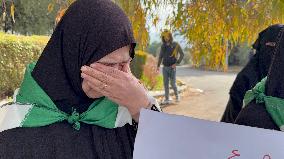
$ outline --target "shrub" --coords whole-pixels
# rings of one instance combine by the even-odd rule
[[[139,79],[142,79],[143,72],[143,68],[146,62],[147,58],[147,53],[139,50],[137,51],[136,52],[135,57],[131,63],[131,70],[134,76]]]
[[[22,36],[6,34],[0,32],[0,76],[0,97],[11,96],[16,88],[18,88],[22,80],[25,67],[29,63],[37,60],[50,37],[44,36]]]
[[[162,77],[157,71],[157,62],[156,58],[152,55],[148,54],[147,57],[146,64],[144,66],[142,80],[144,84],[149,90],[153,90],[162,89]]]
[[[150,81],[148,77],[143,75],[141,80],[144,85],[145,85],[147,89],[153,91],[161,90],[165,89],[163,87],[163,76],[161,75],[156,76],[154,83],[151,79]],[[155,85],[152,84],[155,83]]]

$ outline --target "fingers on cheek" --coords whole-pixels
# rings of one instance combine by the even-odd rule
[[[90,86],[94,87],[98,88],[97,87],[102,85],[102,82],[97,79],[87,75],[84,79],[87,81]]]
[[[112,76],[112,75],[116,75],[116,69],[114,68],[108,68],[108,70],[107,68],[105,72],[109,75]]]
[[[101,92],[99,88],[99,87],[96,86],[96,85],[89,83],[91,86],[91,88],[97,92]]]
[[[107,74],[103,73],[99,74],[98,74],[97,78],[98,76],[98,80],[100,80],[102,82],[108,82],[109,80],[109,78]]]
[[[89,70],[87,68],[83,70],[82,73],[83,74],[90,75]]]
[[[109,68],[105,68],[105,66],[100,66],[102,67],[98,67],[95,69],[95,73],[98,74],[109,74],[110,70],[109,72]]]
[[[93,73],[92,69],[86,66],[82,71],[82,73],[84,73],[88,75],[92,75]]]
[[[107,78],[114,79],[112,78],[118,79],[119,78],[118,71],[113,69],[114,70],[110,70],[110,71],[106,73],[107,77]]]
[[[121,103],[121,99],[117,97],[113,96],[109,94],[106,96],[115,102]]]
[[[112,77],[117,78],[119,78],[120,74],[121,73],[117,70],[113,70],[112,73]]]
[[[89,81],[87,81],[88,86],[93,89],[97,91],[97,87],[92,83]]]
[[[111,85],[114,80],[113,79],[109,77],[105,77],[103,83],[108,84],[109,85],[110,83]]]
[[[105,86],[98,86],[92,85],[92,89],[97,92],[103,94],[104,96],[108,96],[109,92],[106,88],[103,87]]]
[[[87,75],[91,78],[102,79],[106,78],[105,77],[105,74],[94,69],[90,70],[89,70],[87,74],[85,73]]]
[[[99,80],[93,79],[88,81],[87,79],[87,82],[90,87],[95,90],[99,90],[102,85],[101,82],[97,81]]]
[[[85,79],[82,85],[82,89],[86,91],[90,91],[88,90],[92,89],[86,81]]]
[[[85,73],[81,73],[81,76],[84,80],[89,81],[91,80],[91,77]]]
[[[110,88],[109,84],[107,87],[101,89],[105,90],[103,91],[109,95],[112,95],[115,90],[117,90],[115,86],[111,86]]]
[[[112,96],[110,92],[105,92],[104,95],[110,98],[112,98]]]

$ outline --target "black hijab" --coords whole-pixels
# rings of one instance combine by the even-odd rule
[[[253,45],[253,47],[256,51],[256,53],[249,62],[238,74],[229,92],[230,96],[229,100],[226,107],[225,111],[221,120],[223,122],[233,123],[237,117],[242,108],[243,104],[243,99],[246,92],[251,89],[262,79],[267,75],[269,67],[271,63],[272,53],[275,47],[276,40],[280,30],[284,25],[277,24],[268,27],[260,33],[258,38]]]
[[[110,53],[124,46],[131,45],[130,57],[134,57],[134,52],[135,42],[130,22],[127,16],[121,9],[110,0],[77,0],[70,6],[63,17],[62,17],[37,63],[35,68],[32,73],[33,77],[54,102],[60,110],[71,113],[73,106],[78,112],[82,112],[86,110],[93,100],[88,98],[82,89],[82,81],[80,68],[84,65],[88,65],[100,59]]]
[[[266,92],[264,93],[268,96],[272,96],[275,97],[284,98],[284,78],[283,74],[284,70],[284,41],[283,37],[284,28],[281,28],[281,32],[278,34],[277,39],[276,47],[274,51],[272,52],[274,53],[267,77],[266,88]],[[237,124],[250,126],[263,128],[270,129],[279,130],[279,127],[276,125],[267,111],[264,105],[265,104],[256,104],[254,100],[253,102],[249,103],[240,113],[235,122]]]
[[[284,99],[284,57],[284,28],[280,31],[282,31],[282,35],[279,35],[279,43],[277,47],[276,46],[275,54],[273,57],[271,67],[270,65],[270,70],[267,77],[266,90],[266,95],[275,97],[282,98]]]

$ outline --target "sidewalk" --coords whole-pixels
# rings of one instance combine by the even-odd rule
[[[6,103],[8,103],[8,101],[7,100],[3,100],[1,101],[0,102],[0,106]]]

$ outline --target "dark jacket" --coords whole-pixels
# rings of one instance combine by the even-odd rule
[[[179,64],[182,60],[184,56],[184,54],[180,46],[177,42],[173,42],[168,45],[164,43],[161,47],[161,49],[158,62],[158,68],[160,65],[162,61],[163,63],[163,65],[168,67],[173,65],[175,64]],[[178,57],[179,54],[179,59]]]

